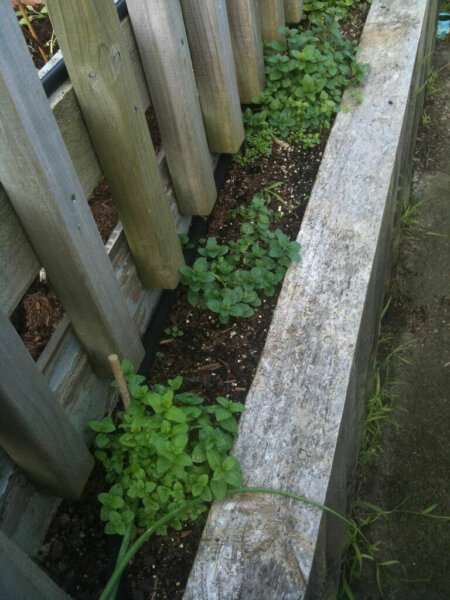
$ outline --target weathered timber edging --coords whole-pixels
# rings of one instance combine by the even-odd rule
[[[302,262],[289,267],[255,379],[249,392],[234,451],[243,468],[244,485],[273,487],[306,496],[345,514],[356,462],[364,404],[376,344],[377,330],[395,230],[397,199],[404,198],[409,185],[411,155],[423,100],[419,87],[423,82],[433,44],[438,4],[437,0],[374,0],[364,30],[358,59],[371,65],[360,106],[347,94],[344,102],[351,110],[338,114],[298,238],[302,246]],[[184,596],[185,600],[265,600],[334,599],[342,551],[346,537],[345,525],[316,509],[273,496],[253,495],[214,503],[203,536]]]

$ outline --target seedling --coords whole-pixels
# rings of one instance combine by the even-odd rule
[[[164,330],[164,333],[173,339],[176,339],[180,337],[184,336],[184,332],[179,329],[178,327],[174,326],[173,327],[169,327]]]

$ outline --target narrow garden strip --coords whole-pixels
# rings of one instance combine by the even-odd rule
[[[237,157],[210,222],[209,237],[199,245],[200,258],[183,272],[184,283],[189,286],[189,296],[180,288],[170,320],[167,335],[158,348],[157,363],[148,383],[153,403],[160,411],[163,401],[170,404],[170,395],[177,396],[178,389],[160,385],[165,381],[180,382],[174,375],[183,374],[185,394],[197,402],[199,397],[205,396],[204,411],[196,404],[183,406],[192,417],[199,409],[203,419],[209,418],[224,423],[227,419],[216,419],[240,404],[250,385],[264,341],[283,274],[290,262],[298,257],[298,244],[293,241],[317,172],[333,115],[338,110],[341,91],[330,102],[322,93],[328,81],[319,81],[314,89],[302,86],[301,94],[310,93],[310,103],[322,95],[324,120],[318,120],[310,130],[313,137],[290,137],[276,127],[271,129],[270,156],[260,156],[243,168],[241,158]],[[126,533],[131,522],[130,511],[139,516],[138,527],[148,526],[157,519],[156,496],[166,506],[186,492],[185,472],[192,468],[188,487],[197,493],[222,497],[221,484],[205,485],[205,472],[196,472],[197,464],[174,464],[181,476],[180,487],[173,481],[151,482],[142,477],[141,466],[131,463],[131,470],[124,474],[128,479],[120,494],[118,488],[99,494],[103,505],[102,513],[110,533]],[[355,44],[349,45],[338,36],[336,24],[330,19],[323,22],[322,31],[315,41],[309,30],[299,41],[293,30],[285,31],[298,46],[296,60],[299,64],[310,63],[316,77],[315,64],[330,60],[318,50],[302,52],[311,42],[332,43],[335,37],[348,53],[342,64],[348,62],[348,75],[339,82],[344,86],[362,76],[364,69],[354,61]],[[158,419],[160,428],[176,427],[176,443],[171,450],[166,445],[171,440],[165,439],[159,447],[166,455],[160,463],[160,477],[167,477],[164,460],[170,461],[167,455],[182,456],[185,449],[186,422],[171,423]],[[108,420],[101,424],[92,424],[98,429],[100,458],[107,466],[109,483],[113,483],[112,474],[120,475],[117,460],[112,463],[105,437],[113,424]],[[153,419],[151,415],[131,414],[124,417],[123,440],[132,449],[135,435],[144,434],[133,419]],[[144,585],[154,572],[148,563],[131,566],[141,572],[133,585]],[[176,588],[177,576],[164,584],[161,597],[179,597],[183,587]],[[238,463],[222,456],[217,468],[232,474]],[[132,511],[133,502],[144,498],[148,505]],[[274,47],[267,51],[267,59],[281,54]],[[169,550],[167,573],[173,572],[172,555]],[[165,539],[155,541],[153,548],[160,545],[164,554]],[[294,90],[305,76],[298,77],[291,86]],[[261,105],[255,102],[254,114],[261,114]],[[305,112],[304,103],[295,107],[299,114]],[[140,382],[129,391],[139,395]],[[90,581],[91,590],[95,589],[95,582]],[[180,547],[184,538],[177,536]],[[169,405],[163,411],[178,407]],[[80,589],[80,580],[73,583]],[[216,396],[221,401],[214,406]],[[177,529],[182,524],[174,520]],[[144,462],[150,458],[141,455]]]

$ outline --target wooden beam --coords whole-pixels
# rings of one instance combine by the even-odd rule
[[[285,39],[279,32],[279,26],[285,26],[285,17],[284,0],[259,0],[259,5],[261,25],[262,37],[265,42],[270,42],[276,39]]]
[[[94,464],[93,460],[80,436],[75,430],[8,318],[0,312],[0,444],[16,463],[30,478],[36,485],[56,495],[67,498],[75,498],[80,495]]]
[[[225,4],[224,0],[181,0],[181,4],[193,63],[206,132],[210,150],[214,152],[233,153],[238,151],[244,139],[244,133],[237,80],[233,57],[230,32]]]
[[[183,256],[160,176],[144,112],[129,56],[124,43],[116,10],[111,0],[79,0],[75,2],[67,2],[60,0],[48,0],[47,5],[52,23],[65,60],[72,83],[98,157],[109,185],[111,193],[142,280],[146,287],[175,288],[179,280],[179,268],[183,263]]]
[[[68,595],[60,588],[29,558],[0,530],[0,598],[7,600],[70,600]]]
[[[256,0],[227,0],[227,10],[236,72],[237,76],[239,92],[241,102],[247,104],[264,90],[265,86],[264,55],[263,57],[262,39]]]
[[[122,295],[89,208],[39,80],[10,3],[6,0],[0,0],[2,15],[0,26],[0,177],[5,190],[52,284],[60,298],[75,330],[95,369],[100,376],[111,377],[107,356],[113,352],[130,359],[137,367],[145,353]]]
[[[179,208],[182,214],[209,215],[213,207],[217,194],[214,178],[212,159],[207,142],[181,8],[178,0],[156,0],[150,3],[144,3],[140,0],[128,0],[127,5],[161,133],[162,140]]]
[[[302,18],[303,12],[303,0],[284,0],[285,22],[291,24],[295,24],[299,23]]]

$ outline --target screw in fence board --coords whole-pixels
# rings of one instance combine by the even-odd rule
[[[285,17],[284,0],[259,0],[259,5],[262,37],[265,42],[270,42],[276,39],[285,39],[279,32],[279,26],[285,26]]]
[[[299,23],[302,18],[303,12],[303,0],[284,0],[285,22],[291,24],[295,24]]]
[[[8,318],[0,311],[0,444],[16,463],[30,478],[39,487],[56,495],[67,498],[77,498],[81,493],[94,464],[93,460],[80,436],[75,429],[17,333]]]
[[[265,82],[264,60],[260,25],[256,0],[226,0],[227,10],[235,65],[237,76],[240,99],[242,103],[247,104],[264,90]]]
[[[244,132],[237,80],[232,50],[229,24],[224,0],[180,0],[189,43],[209,147],[212,152],[234,153],[238,151],[244,139]]]
[[[0,0],[1,19],[0,26],[0,177],[5,190],[53,286],[60,297],[74,329],[98,375],[110,377],[110,370],[107,357],[112,351],[128,359],[137,367],[142,359],[144,350],[124,299],[55,120],[31,59],[9,0]]]
[[[150,3],[139,0],[128,0],[127,5],[144,70],[161,133],[162,140],[179,209],[182,214],[206,215],[211,213],[217,195],[214,177],[212,160],[208,147],[183,18],[179,0],[156,0]]]
[[[69,596],[49,577],[17,546],[0,530],[0,598],[7,600],[70,600]]]
[[[145,286],[169,289],[175,288],[179,280],[179,268],[184,262],[173,219],[158,168],[155,154],[131,64],[123,39],[115,6],[111,0],[79,0],[72,2],[61,0],[48,0],[47,5],[52,23],[67,66],[68,72],[98,157],[102,167],[140,275]]]

